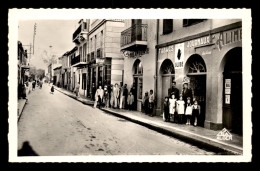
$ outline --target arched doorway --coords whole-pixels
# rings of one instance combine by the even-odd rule
[[[143,86],[143,67],[142,62],[138,59],[134,62],[133,67],[133,86],[135,86],[135,91],[131,93],[133,93],[135,99],[134,100],[134,110],[142,111],[141,110],[142,102]]]
[[[168,90],[171,86],[172,81],[175,80],[175,71],[174,66],[171,60],[169,59],[165,59],[161,65],[160,72],[161,77],[162,75],[162,97],[161,102],[162,102],[161,106],[163,106],[164,99],[167,95],[168,97]],[[163,110],[161,110],[161,113],[163,113]]]
[[[206,98],[206,74],[207,72],[206,65],[203,59],[200,55],[196,54],[190,56],[185,65],[185,70],[187,77],[191,78],[190,79],[190,83],[189,87],[192,89],[193,95],[193,99],[196,99],[201,107],[201,111],[200,115],[198,119],[198,126],[200,126],[204,127],[205,116]]]
[[[242,134],[242,116],[243,106],[242,99],[243,101],[242,94],[242,48],[238,47],[227,52],[223,59],[224,64],[223,65],[223,118],[223,127],[227,128],[229,130],[234,133],[241,134]]]

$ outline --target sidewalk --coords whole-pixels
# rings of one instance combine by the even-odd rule
[[[102,108],[101,110],[105,111],[116,116],[133,122],[144,126],[157,131],[180,139],[186,142],[208,149],[218,152],[221,151],[220,155],[221,154],[236,154],[241,155],[243,152],[243,137],[232,133],[232,141],[219,140],[215,137],[220,131],[216,131],[207,129],[200,127],[196,127],[188,125],[183,124],[181,125],[173,123],[165,122],[163,121],[162,117],[158,116],[152,117],[148,116],[141,112],[137,111],[132,111],[121,109],[113,109],[107,108],[109,109]],[[76,97],[74,93],[64,89],[55,87],[55,89],[83,103],[88,105],[92,105],[95,103],[83,97]]]
[[[28,99],[18,99],[18,121],[24,108],[26,104],[27,100]]]

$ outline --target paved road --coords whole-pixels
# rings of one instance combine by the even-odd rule
[[[45,156],[85,155],[135,155],[139,154],[148,155],[162,154],[167,155],[194,155],[192,154],[210,155],[214,154],[171,137],[161,134],[139,125],[111,115],[99,110],[83,104],[57,91],[54,92],[54,94],[50,94],[50,87],[44,83],[42,90],[37,88],[29,95],[28,102],[24,109],[18,124],[18,147],[20,150],[24,142],[28,141],[33,149],[38,155]]]

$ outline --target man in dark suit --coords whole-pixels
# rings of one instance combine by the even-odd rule
[[[185,105],[187,102],[187,98],[190,97],[192,103],[193,101],[193,99],[192,90],[188,88],[188,83],[184,83],[183,86],[182,94],[183,98],[184,102],[185,100]]]
[[[174,81],[172,81],[172,87],[168,89],[168,97],[171,97],[171,94],[174,93],[177,100],[178,98],[179,100],[179,94],[180,96],[179,91],[179,90],[180,89],[176,88],[176,82]]]

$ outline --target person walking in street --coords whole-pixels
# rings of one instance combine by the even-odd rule
[[[76,97],[79,97],[79,92],[80,84],[78,82],[75,88]]]
[[[150,90],[149,99],[149,116],[154,116],[153,110],[154,106],[154,97],[153,90]]]
[[[169,122],[170,121],[169,108],[169,99],[166,95],[164,102],[164,113],[163,111],[164,120],[165,122]]]
[[[103,96],[104,94],[104,90],[103,90],[101,85],[98,86],[100,87],[96,90],[95,97],[94,108],[96,108],[97,104],[98,102],[99,104],[99,110],[101,108]]]
[[[54,86],[52,84],[51,90],[51,94],[54,94]]]
[[[36,81],[34,80],[33,79],[32,86],[32,90],[35,90]]]
[[[179,124],[183,124],[183,117],[185,113],[184,109],[185,111],[185,103],[183,99],[182,94],[179,99],[178,101],[177,99],[176,105],[177,103],[177,108],[178,118],[178,122]]]
[[[105,108],[108,108],[109,106],[109,94],[107,89],[107,85],[105,85],[104,88],[103,102],[105,104]]]
[[[92,87],[91,98],[92,101],[95,101],[95,97],[96,89],[95,83],[92,83]]]
[[[113,89],[113,96],[114,104],[114,108],[118,108],[118,103],[119,99],[118,101],[119,97],[119,91],[118,84],[116,83]]]
[[[131,110],[133,110],[134,98],[134,94],[133,96],[131,90],[127,98],[128,109]]]
[[[174,93],[176,99],[178,100],[179,98],[179,90],[180,89],[176,88],[176,83],[173,79],[172,83],[172,87],[168,89],[168,96],[171,97],[171,94]]]
[[[191,121],[190,123],[192,112],[192,107],[191,100],[188,96],[187,101],[185,113],[186,119],[186,125],[190,125]]]
[[[198,101],[196,100],[195,100],[193,105],[192,106],[192,115],[194,122],[193,126],[194,124],[195,128],[197,125],[197,121],[198,117],[200,114],[200,105],[198,105]]]
[[[148,114],[149,110],[148,112],[149,102],[149,98],[148,91],[146,91],[144,96],[142,104],[143,104],[143,107],[145,114]]]
[[[176,110],[176,104],[177,98],[176,100],[175,95],[176,94],[172,93],[171,98],[169,100],[169,108],[170,118],[173,118],[173,122],[176,122],[176,118],[175,114]]]

